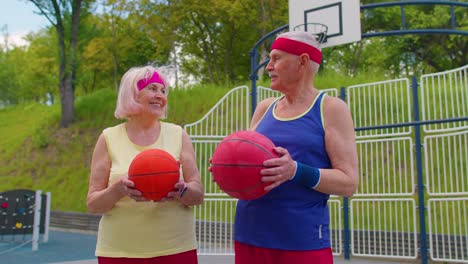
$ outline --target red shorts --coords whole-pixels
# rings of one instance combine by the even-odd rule
[[[162,256],[150,258],[124,258],[102,257],[98,257],[98,263],[101,264],[171,264],[175,263],[194,264],[198,264],[197,253],[195,249],[190,251],[184,252],[172,255]]]
[[[299,264],[333,264],[333,257],[331,248],[327,248],[318,250],[305,250],[299,251],[283,250],[264,248],[248,245],[235,241],[235,264],[292,264],[290,263]]]

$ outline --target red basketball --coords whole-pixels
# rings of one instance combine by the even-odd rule
[[[232,197],[244,200],[251,200],[259,198],[265,194],[264,187],[270,184],[261,181],[262,176],[259,172],[266,167],[262,165],[265,160],[278,157],[274,150],[274,144],[266,136],[254,131],[240,131],[232,134],[223,139],[216,148],[210,161],[211,165],[210,171],[213,174],[214,180],[220,188],[222,190]]]
[[[139,153],[133,160],[130,165],[128,174],[129,176],[129,180],[134,181],[136,189],[142,192],[143,197],[149,200],[157,201],[166,196],[170,191],[174,190],[174,185],[178,182],[180,175],[179,168],[179,164],[172,155],[165,151],[160,149],[149,149]]]

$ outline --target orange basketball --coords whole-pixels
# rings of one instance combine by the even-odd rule
[[[217,185],[225,192],[232,197],[244,200],[251,200],[256,199],[267,193],[263,188],[272,183],[262,182],[260,171],[265,168],[262,164],[265,160],[278,157],[277,153],[273,151],[275,146],[266,136],[254,131],[238,131],[224,138],[216,148],[210,161],[211,165],[210,170]]]
[[[180,175],[179,168],[179,164],[172,155],[165,151],[160,149],[149,149],[139,153],[133,160],[130,165],[128,174],[129,176],[129,180],[134,181],[136,189],[142,192],[143,197],[149,200],[157,201],[166,196],[169,192],[174,190],[174,185],[178,182]]]

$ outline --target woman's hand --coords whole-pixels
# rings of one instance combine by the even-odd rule
[[[174,191],[169,192],[167,196],[162,199],[161,201],[170,201],[177,200],[185,205],[183,201],[181,200],[187,195],[188,189],[189,189],[188,184],[183,181],[178,181],[174,186]]]
[[[128,179],[128,175],[125,175],[120,177],[118,181],[116,183],[117,188],[123,196],[127,196],[136,201],[147,201],[147,199],[143,197],[141,192],[139,190],[135,189],[135,185],[134,182],[133,182]]]

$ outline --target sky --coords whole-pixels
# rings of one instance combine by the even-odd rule
[[[38,12],[37,7],[28,0],[0,0],[0,48],[4,47],[4,37],[5,35],[4,28],[7,24],[9,38],[8,43],[10,45],[20,46],[27,45],[27,42],[22,39],[26,35],[31,32],[36,32],[51,25],[50,22],[44,17],[36,13]],[[168,71],[167,76],[172,86],[176,81]],[[183,76],[187,82],[185,85],[192,83],[193,79],[189,76]],[[179,75],[183,75],[180,72]]]
[[[47,19],[41,15],[37,14],[38,10],[32,3],[26,0],[0,0],[0,43],[4,45],[4,34],[5,36],[4,28],[7,24],[9,39],[9,44],[20,45],[24,45],[26,42],[21,38],[30,32],[36,32],[50,25]]]

